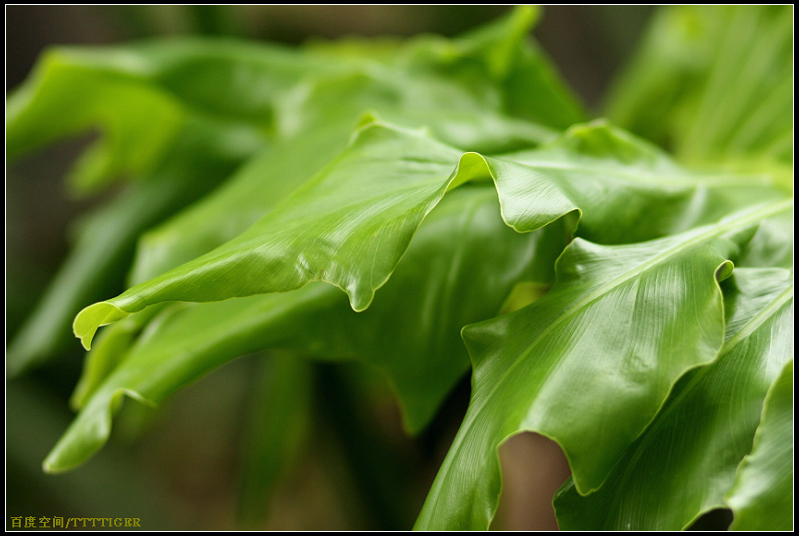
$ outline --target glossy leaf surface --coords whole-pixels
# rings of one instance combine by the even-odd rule
[[[497,176],[497,188],[502,201],[503,215],[509,225],[520,231],[530,231],[571,212],[580,217],[577,235],[593,241],[606,244],[638,242],[686,230],[697,225],[712,223],[737,208],[784,197],[771,175],[698,174],[685,170],[659,149],[599,120],[591,124],[574,126],[558,139],[537,149],[506,155],[490,162]]]
[[[751,454],[745,458],[738,470],[734,486],[727,497],[727,502],[733,511],[734,519],[730,530],[791,530],[793,526],[793,427],[794,423],[793,384],[793,359],[790,360],[770,389],[765,400],[762,418],[755,437]]]
[[[451,194],[426,220],[393,276],[368,310],[359,314],[351,310],[343,293],[327,284],[315,283],[289,293],[270,294],[206,304],[176,304],[160,313],[112,373],[105,378],[85,404],[81,414],[48,459],[48,470],[63,470],[82,462],[107,439],[114,399],[122,393],[157,404],[174,391],[235,357],[265,348],[286,348],[329,359],[358,359],[384,370],[398,393],[408,430],[418,431],[432,418],[440,403],[468,367],[468,356],[459,335],[462,325],[495,315],[517,281],[551,282],[554,257],[565,244],[565,232],[556,225],[537,233],[521,235],[506,227],[499,215],[495,191],[489,186],[464,188]]]
[[[525,42],[524,30],[532,23],[531,13],[521,10],[476,40],[466,37],[449,53],[441,55],[441,43],[415,39],[387,56],[382,67],[364,54],[331,62],[327,55],[225,40],[214,41],[192,40],[162,44],[149,43],[103,51],[75,48],[56,50],[41,60],[38,74],[12,96],[6,124],[11,157],[71,134],[99,126],[104,136],[83,158],[76,171],[76,187],[86,190],[98,189],[124,171],[154,174],[146,200],[121,199],[98,218],[102,224],[88,229],[74,258],[65,268],[13,347],[12,374],[34,365],[56,350],[65,326],[86,301],[100,298],[85,289],[93,281],[119,282],[134,238],[142,231],[224,178],[232,155],[241,160],[269,139],[276,144],[230,181],[223,190],[167,226],[147,235],[140,245],[130,281],[141,282],[207,252],[239,234],[310,177],[343,148],[357,119],[367,110],[377,110],[407,126],[428,125],[440,138],[464,149],[503,150],[533,145],[555,134],[543,127],[496,114],[502,100],[501,80]],[[478,61],[489,77],[471,75],[496,103],[493,110],[455,82]],[[186,151],[186,140],[211,129],[216,133],[212,143],[194,144]],[[443,62],[450,66],[447,76],[430,69]],[[41,119],[66,108],[58,123]],[[188,170],[197,170],[202,176],[193,178]]]
[[[242,235],[203,256],[133,288],[118,297],[86,308],[75,320],[75,332],[88,347],[96,329],[153,304],[168,301],[210,301],[297,288],[314,279],[329,282],[348,292],[353,309],[364,310],[371,302],[375,291],[386,282],[422,220],[451,188],[470,181],[495,180],[506,222],[519,231],[536,230],[572,213],[586,215],[585,233],[612,243],[621,239],[618,229],[630,220],[637,222],[631,237],[640,240],[679,230],[714,213],[699,211],[712,200],[716,211],[784,195],[763,185],[769,179],[755,176],[751,181],[735,179],[717,181],[721,192],[740,191],[738,195],[715,196],[703,188],[651,147],[605,126],[576,127],[559,140],[521,157],[525,164],[458,151],[420,133],[374,123],[363,126],[347,149],[330,165]],[[598,194],[603,190],[624,193],[624,210]],[[619,166],[628,161],[638,165],[635,171],[619,172]],[[671,174],[652,176],[653,170],[667,169]],[[567,156],[582,164],[563,164]],[[675,176],[683,181],[674,186]]]
[[[559,493],[555,503],[561,528],[565,530],[603,529],[608,530],[679,530],[687,527],[702,514],[716,508],[725,508],[724,497],[731,487],[740,461],[750,451],[766,393],[792,354],[793,330],[793,291],[792,276],[788,270],[740,268],[724,285],[727,320],[726,341],[717,362],[690,372],[677,383],[668,400],[653,422],[628,450],[602,488],[586,497],[581,497],[570,482]]]
[[[508,437],[523,430],[535,431],[555,440],[562,447],[570,463],[576,488],[586,495],[600,487],[620,457],[659,410],[677,378],[692,368],[714,361],[724,340],[724,312],[719,282],[732,272],[730,261],[754,234],[754,225],[767,216],[791,210],[791,201],[778,203],[678,235],[635,245],[602,247],[579,239],[574,241],[557,260],[557,282],[551,291],[528,307],[500,318],[464,328],[463,335],[473,361],[473,394],[468,413],[427,499],[416,528],[487,528],[495,510],[501,484],[496,449]]]

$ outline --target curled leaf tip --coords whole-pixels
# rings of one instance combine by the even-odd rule
[[[732,275],[734,269],[734,265],[732,261],[726,260],[716,268],[715,275],[716,280],[720,283],[728,278]]]
[[[51,474],[55,472],[46,459],[42,464],[42,469],[44,473]]]
[[[356,130],[371,124],[380,122],[380,118],[377,112],[373,110],[368,110],[361,115],[356,125]]]
[[[115,322],[123,318],[127,317],[130,313],[125,312],[116,306],[108,302],[100,302],[89,306],[80,311],[73,322],[73,331],[76,337],[80,339],[83,346],[86,350],[90,350],[93,337],[99,327],[105,325]]]

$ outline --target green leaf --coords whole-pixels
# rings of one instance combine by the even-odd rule
[[[378,125],[367,125],[361,129],[351,145],[334,163],[243,234],[212,252],[143,284],[134,287],[116,298],[84,309],[75,319],[74,330],[88,348],[97,327],[162,301],[215,301],[234,297],[296,289],[314,280],[327,281],[347,291],[355,310],[363,310],[371,303],[375,290],[384,284],[422,220],[438,202],[453,183],[457,173],[450,174],[452,163],[458,160],[459,153],[420,134],[405,134],[398,130]],[[466,155],[461,165],[465,175],[485,173],[479,166],[485,162],[477,155]],[[390,168],[384,166],[398,154],[403,158]],[[224,284],[218,284],[223,273]]]
[[[521,50],[512,69],[508,73],[503,83],[504,108],[509,115],[522,118],[563,130],[574,124],[587,120],[589,115],[571,89],[565,83],[545,53],[536,43]]]
[[[711,223],[739,208],[785,197],[774,177],[767,174],[741,175],[691,172],[679,166],[663,152],[626,132],[599,121],[583,125],[575,125],[557,140],[536,149],[511,154],[490,161],[497,178],[497,187],[502,203],[503,215],[509,225],[520,231],[536,229],[565,214],[572,213],[579,215],[578,235],[589,240],[605,244],[637,242],[687,230],[698,225]]]
[[[37,66],[34,76],[8,99],[6,120],[7,154],[13,160],[25,153],[62,138],[80,133],[98,126],[106,133],[81,159],[71,173],[73,185],[77,191],[95,189],[122,173],[140,174],[152,171],[185,121],[187,113],[171,95],[136,80],[129,75],[124,54],[106,54],[109,58],[104,61],[73,49],[56,49],[47,53]]]
[[[353,114],[301,130],[299,134],[276,141],[229,178],[227,182],[213,193],[157,228],[147,232],[141,237],[130,279],[133,283],[140,283],[202,255],[234,238],[274,208],[278,203],[311,178],[345,148],[351,135],[357,108],[353,108]],[[469,148],[497,149],[532,145],[534,141],[552,137],[548,130],[529,123],[515,122],[497,115],[483,112],[465,113],[439,111],[415,113],[392,111],[390,117],[403,120],[408,125],[428,125],[437,137],[465,150]],[[304,116],[304,108],[318,109],[324,105],[310,98],[297,113]],[[368,114],[361,120],[370,121]]]
[[[286,94],[276,119],[282,136],[287,137],[301,136],[319,130],[329,130],[332,125],[343,125],[349,128],[366,110],[392,123],[411,128],[427,127],[438,140],[466,151],[493,153],[529,148],[556,137],[556,132],[544,126],[504,115],[497,105],[488,105],[450,77],[436,72],[415,72],[367,64],[307,77]],[[498,89],[483,78],[475,83],[489,94],[498,94]],[[498,95],[488,101],[501,100]]]
[[[776,160],[792,166],[793,117],[791,113],[793,89],[793,6],[746,6],[675,6],[661,10],[655,18],[643,46],[611,95],[608,116],[617,123],[653,140],[674,148],[677,157],[691,162],[720,164],[731,167],[748,158],[761,163]]]
[[[766,396],[761,422],[756,434],[751,454],[746,457],[739,468],[734,485],[727,497],[727,502],[733,510],[734,519],[730,530],[792,530],[793,524],[793,358],[786,365]]]
[[[11,373],[43,363],[70,315],[90,300],[117,293],[135,242],[138,246],[127,293],[82,309],[73,328],[88,348],[99,325],[119,321],[98,336],[71,402],[81,412],[43,463],[47,472],[65,471],[85,461],[106,442],[124,395],[154,405],[234,358],[254,352],[281,354],[263,385],[245,464],[241,516],[253,521],[301,438],[312,390],[337,438],[377,527],[401,524],[412,472],[388,460],[396,449],[357,424],[376,398],[350,399],[347,379],[326,368],[311,386],[306,359],[359,362],[384,374],[398,399],[406,432],[417,433],[431,422],[454,385],[474,365],[472,405],[418,521],[418,528],[488,528],[501,490],[497,451],[502,442],[520,431],[535,430],[562,445],[574,474],[557,499],[562,528],[682,528],[710,509],[732,505],[738,529],[787,527],[792,505],[792,405],[793,113],[792,9],[783,6],[681,7],[665,9],[610,111],[623,125],[677,151],[678,159],[711,171],[687,171],[655,147],[601,121],[581,126],[586,114],[529,35],[539,11],[521,6],[497,22],[455,39],[424,36],[401,42],[327,44],[296,51],[224,40],[178,40],[103,50],[57,49],[42,58],[35,76],[7,100],[7,153],[13,159],[63,137],[97,129],[101,136],[76,164],[71,185],[86,194],[123,175],[136,180],[114,204],[85,223],[77,252],[39,312],[8,352]],[[212,186],[227,179],[228,183],[196,203]]]
[[[714,361],[724,339],[724,310],[718,282],[731,274],[730,261],[755,232],[752,227],[765,217],[793,209],[789,200],[734,215],[713,225],[637,245],[598,246],[577,238],[557,260],[557,282],[550,292],[521,311],[464,328],[463,335],[473,361],[473,392],[469,410],[417,521],[417,529],[486,529],[496,509],[501,484],[497,448],[507,438],[521,431],[535,431],[556,441],[567,455],[577,490],[585,495],[599,488],[625,450],[655,416],[677,379],[690,369]]]
[[[224,187],[163,226],[148,233],[141,239],[131,279],[135,282],[142,282],[203,254],[233,238],[268,212],[289,193],[305,182],[344,148],[356,121],[368,122],[373,112],[361,118],[364,109],[380,110],[380,116],[407,127],[425,126],[438,139],[463,150],[476,150],[492,152],[531,147],[554,138],[556,134],[548,129],[532,123],[512,119],[484,109],[484,105],[468,96],[458,99],[453,96],[464,91],[444,78],[428,73],[415,77],[398,75],[392,70],[357,64],[307,77],[284,96],[276,120],[282,137],[229,180]]]
[[[736,269],[729,284],[725,284],[727,325],[726,341],[717,361],[708,366],[690,372],[677,383],[668,400],[653,422],[628,450],[601,489],[586,497],[581,497],[570,482],[559,492],[555,502],[560,528],[566,530],[679,530],[690,526],[700,515],[713,509],[725,507],[724,496],[731,488],[739,462],[750,451],[766,393],[784,365],[792,356],[793,328],[793,277],[788,269]]]
[[[82,462],[107,440],[114,398],[123,393],[157,404],[178,389],[233,358],[261,349],[282,347],[329,359],[358,359],[385,371],[399,396],[407,428],[416,433],[428,423],[451,388],[468,368],[468,356],[459,335],[463,324],[494,316],[517,281],[551,282],[554,257],[566,243],[564,230],[555,225],[536,233],[520,235],[507,227],[499,216],[494,188],[472,186],[452,192],[423,224],[393,276],[367,311],[357,314],[348,307],[345,296],[332,286],[316,283],[288,293],[270,294],[206,304],[173,304],[157,315],[117,368],[95,390],[75,422],[49,456],[45,466],[52,471],[65,470]]]
[[[8,406],[6,428],[8,435],[6,442],[7,483],[21,491],[8,502],[17,502],[21,508],[41,508],[46,504],[58,505],[65,512],[90,512],[95,509],[104,511],[104,515],[115,517],[140,516],[157,526],[167,528],[174,526],[174,522],[164,511],[163,504],[174,501],[174,492],[161,482],[155,482],[143,471],[134,451],[122,445],[114,445],[85,470],[55,479],[41,472],[41,461],[49,445],[55,440],[72,417],[56,393],[28,379],[7,381],[5,396]],[[121,482],[126,483],[123,493],[109,493]]]
[[[257,373],[255,391],[249,411],[247,434],[243,451],[238,511],[239,522],[246,528],[254,528],[266,518],[267,499],[286,472],[297,460],[297,454],[308,433],[312,396],[312,383],[311,368],[308,363],[292,355],[276,354],[262,357],[266,362],[261,365]]]
[[[226,177],[245,158],[262,146],[276,90],[295,80],[306,67],[290,62],[292,54],[263,47],[225,42],[184,42],[165,45],[151,44],[97,51],[77,48],[55,50],[40,61],[37,74],[8,100],[7,131],[10,159],[54,140],[100,125],[106,134],[78,163],[80,189],[99,187],[122,172],[132,172],[140,183],[89,218],[81,228],[77,247],[12,345],[7,366],[12,376],[52,358],[69,338],[64,336],[80,307],[122,287],[124,272],[139,234],[182,207],[190,204]],[[215,108],[210,100],[241,93],[244,86],[253,91],[253,98],[233,98],[237,110]],[[197,79],[202,73],[220,75],[213,85]],[[235,72],[239,77],[220,76]],[[238,119],[247,116],[249,124]]]
[[[465,182],[494,179],[501,199],[503,218],[515,229],[526,232],[542,227],[571,213],[585,213],[582,233],[611,243],[627,234],[639,240],[658,236],[702,222],[706,216],[697,209],[709,205],[719,210],[785,195],[763,186],[769,178],[715,178],[703,187],[653,149],[604,125],[575,127],[561,140],[536,152],[522,155],[526,165],[469,153],[464,155],[422,134],[379,124],[362,126],[348,149],[324,170],[239,237],[201,257],[131,289],[116,298],[84,309],[74,321],[75,332],[87,348],[97,327],[150,305],[167,301],[212,301],[260,293],[288,291],[318,279],[345,289],[356,312],[369,306],[375,291],[386,282],[421,221],[450,189]],[[612,189],[626,193],[611,204],[597,194]],[[639,163],[639,172],[619,173],[621,162]],[[578,164],[562,164],[567,154],[582,162]],[[636,222],[633,232],[622,233],[628,221]]]
[[[751,267],[779,267],[787,269],[793,269],[793,248],[794,236],[793,213],[785,213],[765,220],[761,223],[755,236],[739,260],[739,265]]]
[[[450,58],[456,55],[451,49],[459,51],[466,58],[482,58],[487,70],[487,77],[496,80],[500,87],[502,111],[512,117],[517,117],[562,130],[578,122],[585,121],[588,117],[578,100],[561,78],[545,53],[532,39],[529,33],[539,18],[539,11],[532,6],[518,6],[503,19],[484,26],[449,43],[445,41],[431,41],[434,63],[437,70],[452,68],[452,62],[465,71],[469,68],[468,62],[461,66]],[[486,75],[479,76],[460,81],[462,86],[475,88]],[[484,104],[489,99],[482,98]]]
[[[129,279],[134,283],[140,283],[202,255],[234,238],[270,211],[285,198],[309,179],[345,148],[351,133],[351,124],[343,127],[339,125],[314,130],[290,139],[277,141],[242,166],[216,190],[159,226],[143,234],[139,240],[136,255]]]
[[[52,357],[71,340],[68,334],[74,316],[86,304],[123,287],[124,274],[133,252],[137,238],[143,230],[163,220],[175,211],[195,201],[222,181],[240,162],[249,150],[249,144],[244,142],[237,127],[214,121],[191,120],[184,131],[179,134],[171,151],[170,159],[153,172],[130,185],[115,199],[86,218],[80,228],[75,248],[38,305],[10,346],[7,361],[7,369],[12,376],[40,365]]]
[[[339,150],[355,118],[372,105],[405,125],[427,124],[438,137],[459,147],[491,151],[524,148],[553,136],[548,129],[485,111],[485,104],[453,82],[460,72],[478,62],[501,78],[499,63],[510,65],[532,20],[524,9],[476,41],[469,37],[442,58],[429,50],[436,62],[452,64],[446,77],[419,67],[433,61],[424,54],[426,40],[412,41],[404,48],[414,50],[402,76],[364,61],[335,62],[278,48],[217,40],[143,44],[102,51],[76,48],[58,50],[41,60],[38,74],[10,99],[7,121],[10,157],[100,123],[106,136],[84,156],[83,187],[97,188],[123,171],[139,172],[157,169],[158,180],[176,181],[175,188],[159,185],[152,194],[157,198],[120,202],[98,218],[100,225],[83,237],[77,252],[14,346],[12,363],[42,361],[54,352],[66,321],[81,305],[110,291],[95,286],[91,295],[85,287],[94,280],[116,283],[136,234],[160,220],[167,211],[162,210],[172,194],[187,204],[196,196],[183,194],[180,188],[209,183],[192,179],[183,169],[217,165],[206,153],[238,151],[241,159],[263,142],[263,136],[274,129],[281,137],[293,131],[295,140],[278,141],[271,154],[254,164],[221,194],[142,241],[131,278],[138,283],[205,253],[244,230]],[[182,138],[206,123],[228,132],[219,136],[220,146],[181,151]],[[275,175],[285,170],[287,180],[261,181],[259,163]],[[500,92],[495,79],[481,81],[479,94]],[[69,121],[44,121],[58,109],[70,109]],[[188,184],[181,186],[179,177],[165,177],[160,165],[184,177]],[[168,129],[164,122],[171,117],[164,107],[172,107],[179,116]],[[408,60],[400,54],[390,62],[395,66]],[[275,101],[280,101],[280,112],[275,119]],[[176,159],[176,151],[186,155],[187,161]],[[160,153],[171,156],[162,165]],[[14,364],[15,371],[29,366]],[[150,144],[136,149],[134,143]],[[339,118],[333,125],[330,113]],[[515,31],[504,32],[506,24]]]
[[[348,67],[338,73],[330,72],[308,78],[287,95],[277,119],[284,132],[295,133],[302,125],[322,125],[365,110],[375,109],[387,120],[406,126],[428,125],[441,141],[465,150],[491,153],[519,149],[528,136],[539,142],[543,133],[550,135],[542,126],[562,129],[587,118],[577,100],[559,77],[542,51],[532,43],[529,33],[538,18],[537,10],[529,6],[519,6],[503,18],[454,40],[424,35],[401,44],[369,41],[347,40],[343,43],[327,43],[310,47],[309,52],[330,61],[345,63]],[[472,145],[474,123],[483,123],[494,130],[493,139],[483,132],[476,132],[482,145]],[[496,116],[505,118],[505,129],[497,128]],[[301,112],[294,110],[294,106],[301,106]]]
[[[321,61],[277,47],[224,40],[182,40],[160,43],[147,43],[104,50],[70,47],[52,49],[40,60],[32,77],[9,98],[6,122],[8,156],[12,159],[53,141],[99,126],[104,135],[91,151],[84,156],[75,171],[76,186],[82,190],[95,188],[123,173],[141,174],[152,171],[165,155],[174,138],[189,117],[200,115],[252,127],[264,137],[272,127],[275,99],[279,92],[294,83],[307,71],[323,67]]]
[[[97,389],[114,370],[122,363],[134,342],[144,336],[140,333],[148,326],[150,322],[166,305],[153,307],[124,319],[101,332],[91,350],[86,356],[82,373],[70,399],[70,407],[76,411],[81,410]]]

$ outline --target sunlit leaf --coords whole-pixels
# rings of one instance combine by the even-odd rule
[[[386,372],[400,399],[407,428],[415,433],[428,423],[449,391],[468,368],[468,356],[460,338],[460,328],[467,323],[494,316],[517,281],[551,282],[553,260],[565,243],[565,232],[556,225],[533,234],[517,234],[500,219],[495,192],[490,186],[464,188],[449,195],[425,221],[393,276],[367,311],[355,314],[338,288],[316,282],[290,293],[270,294],[206,304],[175,304],[156,316],[146,333],[128,352],[123,362],[97,387],[78,418],[46,462],[49,470],[62,470],[82,462],[107,439],[114,398],[122,392],[157,404],[176,390],[235,357],[264,348],[286,348],[329,359],[359,359]]]
[[[375,291],[386,282],[419,225],[449,189],[470,181],[495,180],[506,222],[519,231],[532,231],[570,214],[584,215],[580,233],[612,243],[620,240],[627,223],[636,222],[626,234],[637,240],[655,237],[699,223],[707,216],[698,209],[709,204],[718,210],[785,196],[777,191],[763,186],[769,177],[754,177],[752,183],[735,177],[712,179],[707,187],[680,170],[652,148],[602,125],[572,129],[564,138],[535,152],[519,156],[525,164],[458,151],[423,134],[372,122],[361,128],[346,151],[315,177],[240,236],[205,255],[131,289],[116,298],[85,308],[75,319],[74,330],[88,348],[97,328],[153,304],[168,301],[213,301],[262,293],[287,291],[319,279],[346,290],[354,310],[364,310],[371,302]],[[639,163],[640,170],[620,173],[619,168],[624,162]],[[562,164],[565,153],[574,156],[576,164]],[[741,201],[742,196],[722,197],[739,190],[750,195]],[[617,191],[612,203],[600,192]],[[712,194],[717,187],[723,196]]]

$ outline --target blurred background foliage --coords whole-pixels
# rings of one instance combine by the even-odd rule
[[[263,368],[281,366],[280,356],[267,360],[252,356],[231,363],[178,394],[155,411],[130,403],[116,422],[110,443],[84,467],[64,475],[44,475],[40,464],[72,417],[67,403],[81,370],[84,353],[77,339],[47,366],[6,383],[6,502],[7,516],[140,517],[144,529],[224,529],[239,526],[276,529],[410,528],[468,404],[469,380],[466,376],[429,430],[417,438],[404,437],[396,404],[371,371],[351,366],[316,365],[292,372],[336,381],[316,381],[315,396],[307,396],[308,411],[315,423],[312,441],[296,441],[295,466],[268,498],[257,496],[258,483],[242,478],[239,467],[254,456],[259,414],[252,409],[279,403],[276,387],[268,384]],[[192,34],[225,35],[293,44],[348,35],[410,35],[427,32],[451,36],[495,18],[511,8],[500,6],[6,6],[6,92],[23,82],[44,47],[67,44],[107,44],[145,38]],[[115,195],[113,190],[90,200],[69,196],[62,180],[69,166],[88,139],[64,143],[6,168],[6,348],[38,301],[70,247],[70,232],[81,213]],[[629,60],[653,11],[652,7],[548,6],[534,35],[590,110],[599,110],[610,80]],[[554,528],[549,501],[568,471],[555,446],[527,434],[503,447],[503,457],[515,458],[515,470],[506,468],[506,489],[495,526],[499,528]],[[531,464],[543,482],[523,482]],[[368,405],[356,404],[354,393],[373,402]],[[537,489],[538,499],[515,490]],[[543,514],[529,505],[537,501],[542,504]],[[354,418],[336,419],[342,412]],[[111,288],[109,297],[124,289]],[[334,422],[351,422],[346,428]]]

